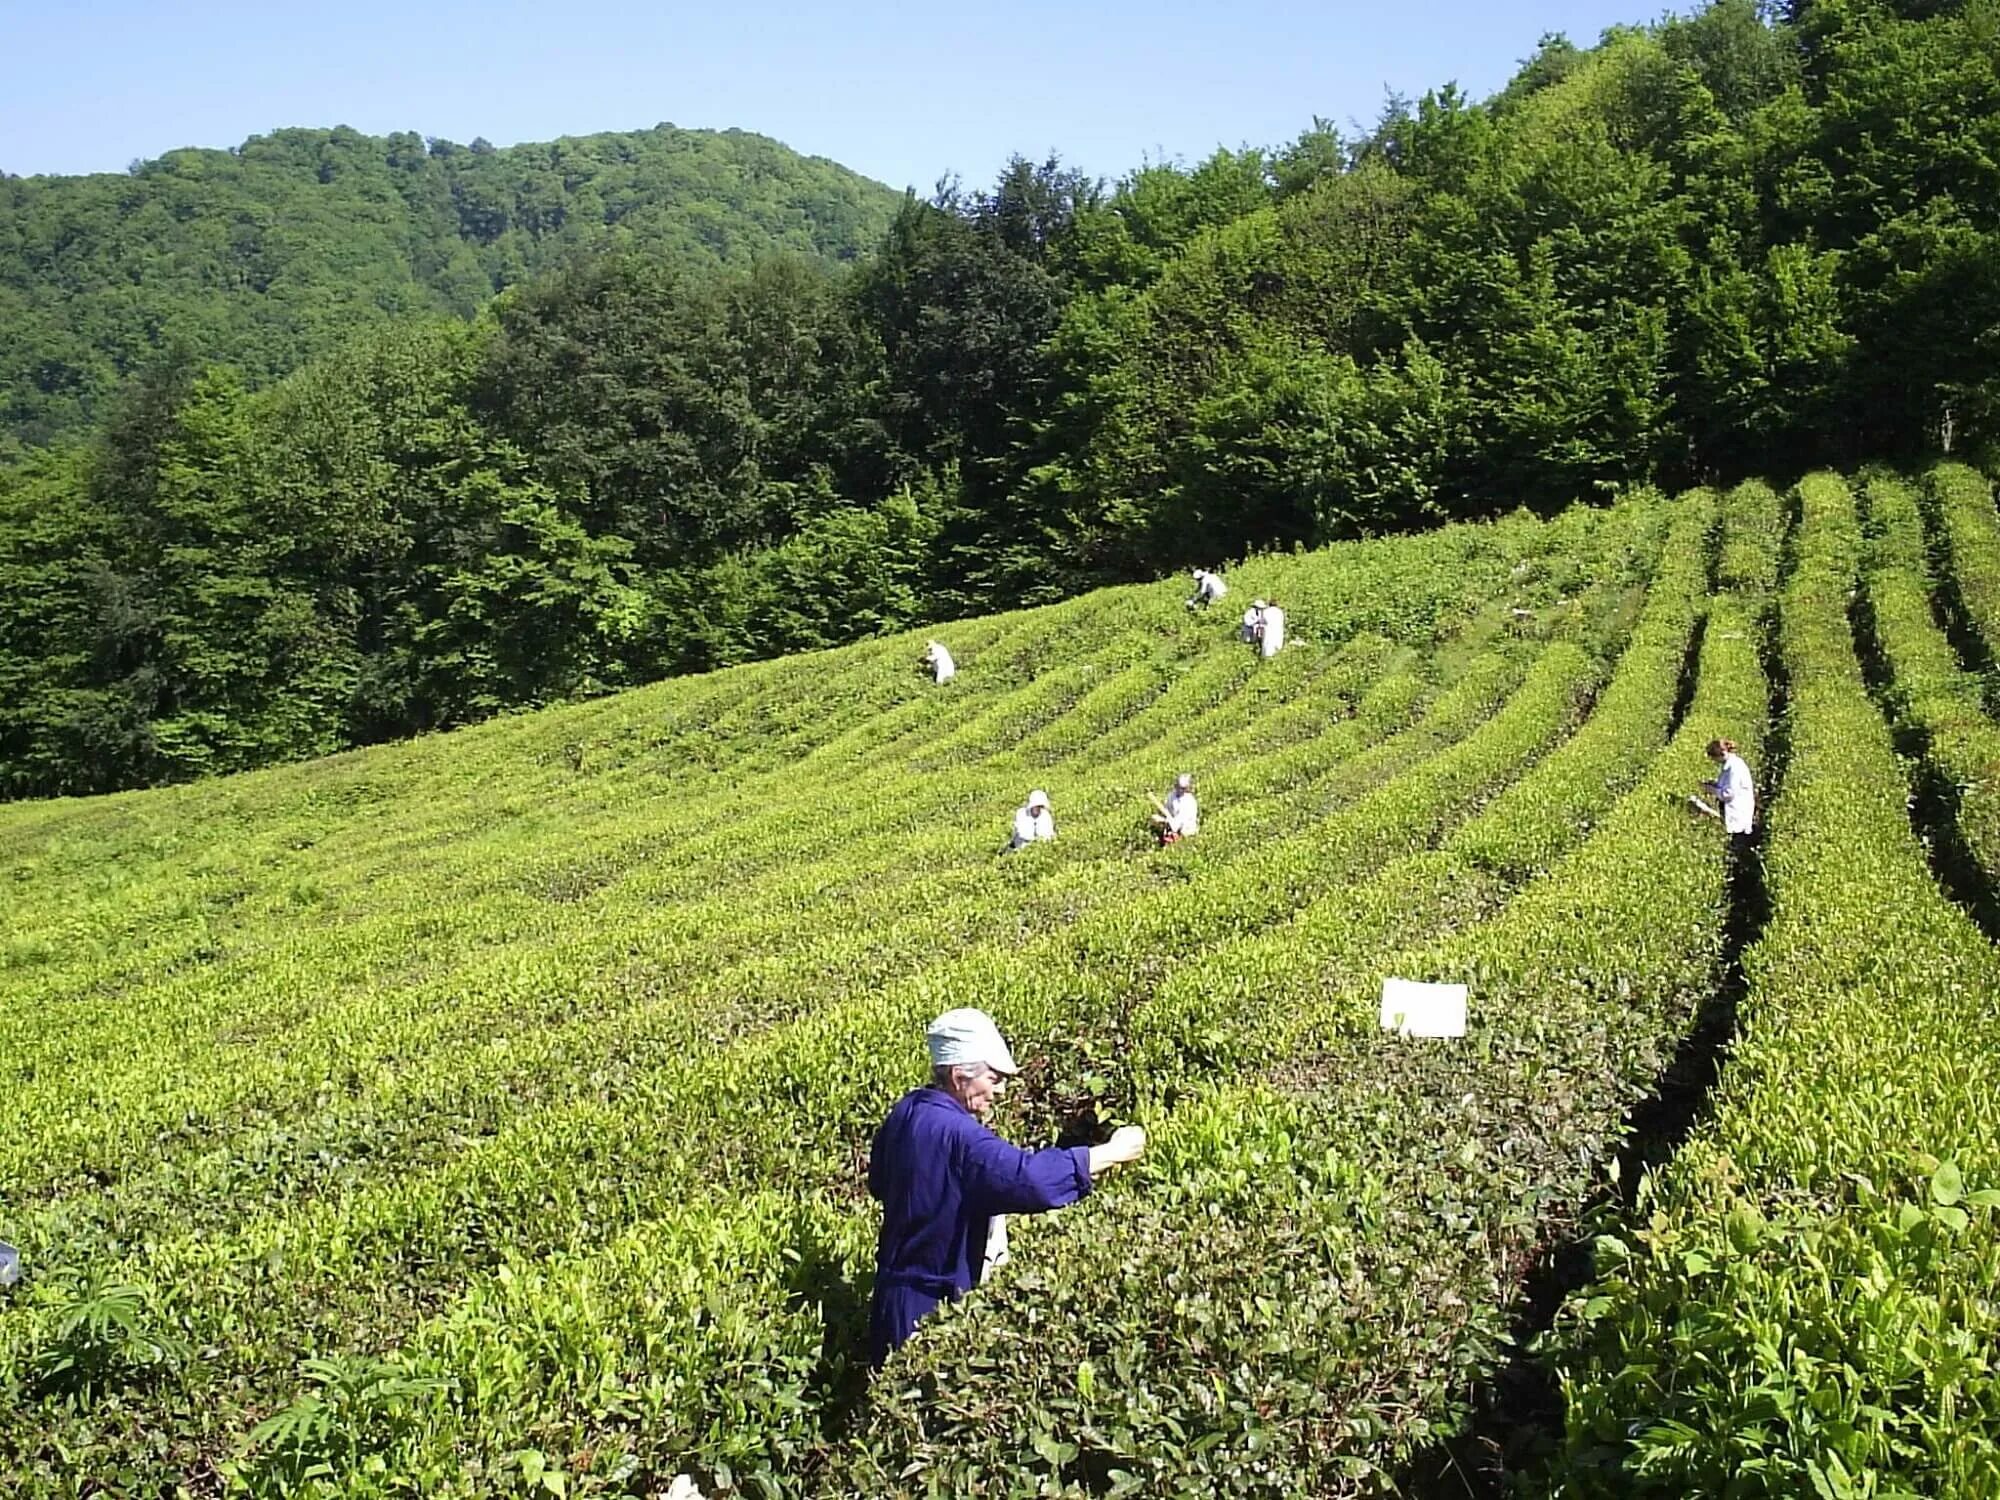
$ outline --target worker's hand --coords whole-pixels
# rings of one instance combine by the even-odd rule
[[[1141,1126],[1129,1125],[1115,1130],[1108,1144],[1113,1160],[1122,1164],[1136,1160],[1144,1151],[1147,1139],[1145,1130]]]
[[[1093,1177],[1113,1167],[1135,1161],[1143,1151],[1146,1143],[1145,1130],[1136,1126],[1125,1126],[1114,1131],[1109,1142],[1089,1147],[1089,1168]]]

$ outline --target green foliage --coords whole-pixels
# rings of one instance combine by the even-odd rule
[[[1587,724],[1455,837],[1448,847],[1465,859],[1519,878],[1546,865],[1551,856],[1574,841],[1580,825],[1612,806],[1612,799],[1638,777],[1668,736],[1680,686],[1708,592],[1709,539],[1716,526],[1716,497],[1700,490],[1682,500],[1642,616],[1614,676],[1598,700]]]
[[[469,316],[501,289],[590,249],[636,245],[684,270],[747,263],[775,249],[837,261],[852,260],[875,243],[895,206],[890,191],[819,158],[800,158],[771,140],[742,132],[686,131],[663,125],[649,131],[579,137],[502,149],[470,149],[405,133],[373,138],[348,129],[275,131],[227,151],[180,149],[120,176],[0,178],[0,322],[10,333],[0,357],[0,432],[37,445],[77,431],[162,346],[233,365],[261,384],[335,348],[360,325],[443,312]]]
[[[413,1402],[441,1389],[441,1381],[411,1376],[398,1360],[351,1355],[304,1360],[301,1371],[313,1389],[252,1429],[246,1442],[252,1459],[233,1474],[251,1494],[339,1493],[350,1489],[357,1473],[367,1473],[370,1450],[387,1442],[409,1424]],[[524,1478],[539,1479],[539,1471],[529,1473],[524,1465]]]
[[[1943,464],[1927,476],[1926,495],[1935,520],[1937,540],[1960,609],[1988,664],[2000,659],[2000,517],[1996,517],[1991,483],[1976,471],[1961,464]]]
[[[160,1329],[142,1288],[92,1279],[56,1309],[48,1341],[26,1367],[31,1389],[37,1394],[86,1404],[112,1390],[140,1384],[155,1374],[171,1374],[186,1360],[188,1351],[182,1340]]]
[[[1924,535],[1914,490],[1891,478],[1871,478],[1865,489],[1870,545],[1865,575],[1866,633],[1888,679],[1884,691],[1894,723],[1914,737],[1924,761],[1927,781],[1954,822],[1958,840],[1990,888],[2000,889],[2000,730],[1986,714],[1981,680],[1962,670],[1947,638],[1934,619]]]
[[[989,185],[892,200],[757,137],[660,130],[501,150],[286,131],[225,154],[180,151],[125,178],[0,183],[0,314],[17,334],[0,360],[0,398],[35,445],[102,419],[89,455],[21,463],[0,489],[36,498],[0,508],[0,565],[23,592],[20,619],[0,621],[0,786],[12,794],[108,789],[281,760],[605,689],[1250,555],[1615,494],[1630,484],[1724,485],[1761,471],[1984,451],[2000,442],[2000,225],[1993,0],[1963,5],[1822,4],[1773,15],[1743,0],[1720,0],[1695,14],[1610,32],[1589,50],[1552,36],[1490,102],[1447,89],[1389,104],[1372,132],[1347,142],[1320,120],[1287,147],[1142,166],[1108,188],[1051,158],[1010,160]],[[197,534],[169,555],[153,532],[166,506]],[[455,336],[425,318],[477,312]]]
[[[1169,1014],[1147,1000],[1243,942],[1334,931],[1349,894],[1376,890],[1352,939],[1402,940],[1400,890],[1468,923],[1491,909],[1492,886],[1469,871],[1430,882],[1427,850],[1568,733],[1619,644],[1669,533],[1667,507],[1647,495],[1626,504],[1257,561],[1235,571],[1240,587],[1290,600],[1298,645],[1259,663],[1226,617],[1188,612],[1179,580],[947,628],[962,675],[941,691],[915,671],[916,636],[755,665],[350,756],[136,796],[0,808],[0,877],[11,891],[0,1058],[17,1085],[19,1125],[0,1139],[10,1233],[47,1274],[93,1264],[133,1286],[201,1353],[167,1383],[116,1371],[79,1403],[14,1378],[57,1341],[62,1309],[36,1292],[0,1310],[0,1467],[23,1495],[57,1491],[79,1463],[113,1490],[198,1482],[220,1462],[247,1492],[595,1492],[693,1474],[709,1492],[812,1489],[849,1457],[837,1416],[852,1401],[871,1229],[852,1171],[884,1103],[911,1075],[913,1029],[953,996],[978,995],[1034,1058],[1009,1129],[1039,1136],[1138,1106],[1130,1036],[1169,1078]],[[1211,801],[1203,840],[1141,857],[1143,795],[1193,764]],[[1028,856],[992,857],[1025,785],[1053,790],[1063,837]],[[1216,1079],[1190,1050],[1182,1088]]]
[[[1864,553],[1850,492],[1837,479],[1816,474],[1799,485],[1802,526],[1781,612],[1791,758],[1770,818],[1771,922],[1747,956],[1742,1025],[1708,1119],[1667,1168],[1646,1183],[1632,1229],[1600,1245],[1598,1280],[1567,1314],[1557,1352],[1569,1398],[1569,1447],[1557,1479],[1566,1494],[1973,1494],[1993,1488],[1993,1375],[1980,1351],[1993,1341],[1992,1307],[1978,1291],[1993,1275],[1992,1179],[2000,1130],[1976,1060],[1988,1050],[1994,949],[1935,884],[1906,817],[1907,782],[1864,684],[1845,607]],[[1909,513],[1890,486],[1879,488],[1883,584],[1910,555]]]

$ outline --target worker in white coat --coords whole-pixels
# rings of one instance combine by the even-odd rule
[[[1031,843],[1054,840],[1056,832],[1046,792],[1038,789],[1031,792],[1025,804],[1014,815],[1012,833],[1007,849],[1010,853]]]
[[[1275,658],[1285,645],[1286,618],[1285,612],[1279,605],[1266,603],[1261,607],[1258,640],[1260,655],[1265,659]]]
[[[1755,826],[1756,796],[1750,770],[1731,739],[1714,739],[1707,745],[1707,753],[1718,765],[1718,773],[1714,780],[1703,783],[1703,788],[1716,796],[1716,805],[1712,806],[1698,797],[1690,797],[1690,804],[1696,812],[1722,822],[1726,831],[1740,847],[1751,839]]]
[[[1191,773],[1181,773],[1164,801],[1159,803],[1151,820],[1163,846],[1173,844],[1199,833],[1199,814]]]
[[[952,680],[956,673],[956,665],[951,653],[942,643],[932,640],[927,645],[923,658],[924,664],[933,670],[936,684],[942,685]]]
[[[1241,631],[1241,638],[1245,643],[1254,644],[1260,641],[1263,633],[1264,613],[1267,607],[1266,602],[1260,599],[1254,601],[1242,616]]]
[[[1188,608],[1205,608],[1225,597],[1228,589],[1220,574],[1196,566],[1191,572],[1195,587],[1195,594],[1185,602]]]

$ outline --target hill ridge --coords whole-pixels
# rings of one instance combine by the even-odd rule
[[[230,147],[179,146],[118,173],[0,176],[0,318],[11,334],[0,354],[0,434],[41,445],[92,421],[110,391],[169,346],[240,369],[254,384],[276,378],[337,347],[355,326],[413,314],[470,315],[499,291],[588,248],[638,244],[687,269],[737,264],[776,250],[846,262],[874,247],[901,195],[823,157],[803,155],[756,131],[694,129],[663,123],[642,130],[597,132],[500,147],[400,132],[374,136],[346,126],[279,128]]]

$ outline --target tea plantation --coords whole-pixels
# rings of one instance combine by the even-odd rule
[[[1990,941],[2000,883],[2000,519],[1986,478],[1953,466],[1687,493],[1252,561],[1214,612],[1189,611],[1182,579],[939,628],[961,671],[941,688],[916,669],[921,636],[770,662],[305,765],[154,792],[0,807],[0,1238],[20,1246],[23,1276],[0,1296],[0,1491],[10,1495],[597,1495],[1062,1495],[1480,1493],[1855,1495],[2000,1493],[2000,959]],[[924,1070],[923,1023],[959,1004],[990,1009],[1026,1065],[996,1124],[1018,1141],[1101,1139],[1118,1122],[1148,1127],[1148,1154],[1074,1209],[1013,1224],[1013,1262],[867,1379],[862,1350],[877,1220],[863,1172],[873,1126]],[[1765,839],[1742,860],[1686,808],[1722,736],[1757,770]],[[1470,984],[1468,1036],[1404,1041],[1377,1028],[1379,985],[1389,975]],[[1147,798],[1185,769],[1200,779],[1203,833],[1162,851],[1146,835]],[[1236,640],[1237,608],[1260,593],[1287,606],[1295,642],[1267,662]],[[1059,839],[1001,859],[1010,814],[1032,786],[1051,793]]]

